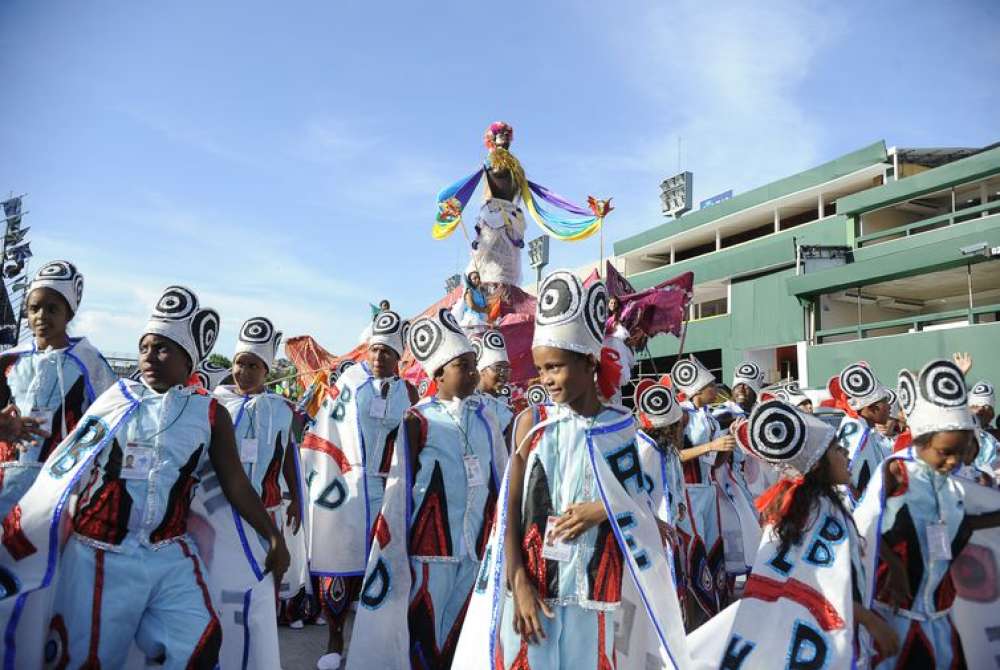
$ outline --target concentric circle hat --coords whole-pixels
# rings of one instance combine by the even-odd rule
[[[693,356],[687,359],[679,359],[671,369],[670,378],[673,387],[690,398],[698,393],[710,384],[715,382],[714,375]]]
[[[731,388],[735,389],[736,385],[740,384],[744,384],[753,390],[755,394],[759,394],[764,382],[764,373],[756,363],[748,361],[744,361],[735,367]]]
[[[198,383],[204,388],[209,391],[213,390],[220,384],[231,374],[231,370],[226,367],[209,360],[203,360],[197,367],[194,373]]]
[[[411,352],[428,376],[433,378],[436,372],[450,361],[467,353],[474,353],[474,348],[449,309],[442,308],[434,315],[420,318],[413,322],[408,331],[407,341]]]
[[[886,388],[887,395],[886,400],[890,408],[890,418],[895,418],[899,415],[900,408],[898,395],[896,391]]]
[[[780,400],[796,407],[800,406],[803,402],[811,402],[810,398],[802,392],[797,381],[787,381],[769,386],[761,390],[760,397],[761,401],[772,399]]]
[[[480,336],[472,337],[471,342],[477,356],[477,369],[481,371],[498,363],[504,362],[509,363],[505,340],[501,332],[497,330],[487,330]]]
[[[367,345],[383,345],[393,350],[400,358],[403,354],[405,338],[410,325],[395,312],[391,310],[382,310],[374,317],[371,327],[371,335],[368,340]]]
[[[952,430],[973,430],[977,425],[968,405],[969,401],[963,374],[959,368],[951,361],[940,359],[928,362],[915,377],[909,370],[899,371],[897,391],[900,405],[907,418],[907,424],[914,439],[929,433]]]
[[[859,362],[847,366],[839,375],[830,381],[829,390],[834,399],[842,398],[853,411],[857,412],[877,402],[888,399],[888,393],[889,389],[880,382],[868,364],[864,362]]]
[[[265,317],[259,316],[248,319],[242,326],[239,333],[234,358],[242,353],[250,353],[258,357],[265,365],[268,370],[272,369],[282,337],[282,333],[276,329],[271,321]]]
[[[550,396],[544,386],[540,384],[533,384],[526,389],[525,393],[525,397],[530,406],[535,406],[547,404],[550,402]]]
[[[637,382],[633,398],[635,412],[640,423],[644,429],[663,428],[674,424],[682,418],[683,412],[670,387],[664,383],[664,380],[656,381],[645,378]]]
[[[835,428],[815,416],[803,412],[780,400],[768,400],[758,405],[753,411],[748,421],[741,422],[737,427],[734,436],[741,448],[783,471],[793,475],[806,475],[819,461],[837,434]]]
[[[37,271],[29,287],[28,293],[38,288],[49,288],[60,294],[67,302],[72,313],[76,314],[82,297],[84,282],[84,277],[71,262],[63,260],[56,260],[45,264]]]
[[[984,406],[995,407],[995,388],[989,381],[981,380],[974,385],[969,393],[969,407]]]
[[[532,347],[546,346],[575,352],[600,358],[605,324],[607,317],[607,291],[603,281],[596,281],[585,288],[579,278],[571,272],[560,270],[549,274],[539,287],[535,319],[535,327]]]
[[[143,332],[143,337],[147,334],[156,334],[171,340],[181,347],[190,358],[192,371],[209,355],[217,339],[220,326],[220,315],[213,309],[201,308],[197,296],[190,288],[175,285],[167,287],[155,305],[153,312]]]

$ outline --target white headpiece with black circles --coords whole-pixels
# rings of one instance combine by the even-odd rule
[[[974,385],[969,393],[969,407],[984,406],[995,407],[995,388],[989,381],[981,380]]]
[[[760,367],[755,363],[748,361],[744,361],[735,367],[731,388],[735,389],[736,385],[740,384],[744,384],[751,388],[755,394],[759,394],[764,380],[764,374]]]
[[[766,400],[768,395],[796,407],[805,402],[811,402],[811,399],[801,391],[797,381],[786,381],[762,389],[761,394],[761,399]]]
[[[715,382],[715,376],[697,359],[693,357],[686,359],[678,359],[671,370],[670,377],[672,385],[678,390],[690,398],[698,393],[709,385]]]
[[[49,288],[59,293],[67,302],[73,315],[77,312],[82,297],[84,282],[84,277],[77,269],[74,264],[64,260],[56,260],[45,264],[37,272],[29,287],[28,293],[37,288]]]
[[[264,316],[249,318],[242,326],[238,338],[235,354],[246,353],[253,354],[262,360],[269,371],[273,368],[274,361],[276,357],[282,336],[281,332],[276,330],[272,322]]]
[[[968,396],[962,371],[951,361],[940,359],[928,362],[915,377],[908,369],[899,372],[897,391],[900,405],[907,418],[907,424],[914,439],[929,433],[952,430],[973,430],[977,425],[968,405]]]
[[[674,424],[682,418],[683,411],[674,396],[672,389],[663,383],[655,382],[647,378],[640,381],[636,385],[634,396],[634,407],[640,423],[645,428],[663,428]]]
[[[528,387],[525,392],[525,397],[530,406],[536,406],[546,404],[550,402],[550,396],[544,386],[540,384],[535,384]]]
[[[846,398],[849,405],[854,411],[859,411],[881,400],[888,400],[888,389],[879,381],[870,367],[864,363],[855,363],[846,367],[839,375],[839,385]]]
[[[836,436],[835,428],[814,415],[805,413],[780,400],[768,400],[758,405],[753,411],[749,419],[737,427],[734,436],[741,448],[790,475],[805,475],[818,463]]]
[[[477,369],[481,371],[495,364],[504,362],[509,363],[509,358],[507,353],[505,340],[501,332],[497,330],[488,330],[480,336],[472,338],[471,342],[477,356]]]
[[[157,302],[142,335],[155,334],[170,339],[181,347],[189,356],[193,370],[211,351],[218,336],[220,325],[220,317],[215,310],[208,308],[201,308],[197,296],[188,288],[181,286],[168,286]]]
[[[231,373],[231,369],[206,359],[197,366],[195,373],[199,384],[208,391],[212,391],[228,377]]]
[[[603,281],[597,281],[585,288],[579,278],[571,272],[560,270],[549,274],[539,287],[535,319],[535,326],[532,348],[546,346],[575,352],[600,358],[607,312],[607,291]]]
[[[400,358],[403,354],[405,338],[410,324],[405,321],[395,312],[391,310],[383,310],[376,315],[371,325],[372,333],[368,340],[368,345],[383,345],[393,350]]]
[[[436,372],[450,361],[467,353],[474,353],[473,346],[455,319],[450,310],[441,308],[434,316],[422,317],[413,322],[408,332],[407,342],[411,352],[428,376],[433,377]]]

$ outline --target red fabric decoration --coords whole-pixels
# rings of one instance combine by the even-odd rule
[[[598,388],[602,397],[606,399],[612,398],[619,389],[622,369],[618,352],[608,347],[603,347],[601,353],[601,357],[598,376]]]
[[[790,479],[781,479],[757,498],[755,502],[756,509],[765,515],[765,523],[775,523],[786,515],[791,505],[795,490],[805,482],[803,476]],[[780,499],[781,503],[777,510],[768,512],[774,502]]]

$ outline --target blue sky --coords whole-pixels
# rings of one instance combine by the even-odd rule
[[[490,121],[505,119],[515,127],[514,150],[533,179],[578,202],[590,194],[614,197],[618,208],[605,225],[609,242],[659,223],[658,182],[678,168],[677,137],[683,137],[682,167],[695,172],[696,200],[733,187],[738,193],[884,138],[889,146],[980,146],[999,140],[1000,4],[993,2],[767,3],[657,2],[360,3],[338,2],[45,2],[7,0],[0,8],[0,67],[6,100],[0,130],[0,192],[26,192],[36,265],[53,257],[74,260],[86,276],[85,297],[74,328],[107,351],[130,352],[159,290],[171,282],[189,285],[222,314],[223,332],[216,350],[229,354],[240,322],[257,314],[269,315],[287,335],[308,333],[336,352],[352,347],[368,316],[368,302],[387,296],[406,315],[441,297],[444,279],[465,264],[461,236],[439,243],[429,237],[437,189],[475,169],[484,154],[480,136]],[[577,266],[597,257],[597,239],[552,245],[553,266]]]

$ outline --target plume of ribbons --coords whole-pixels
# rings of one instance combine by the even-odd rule
[[[545,232],[561,241],[573,241],[586,239],[599,230],[606,215],[614,209],[610,199],[604,201],[588,196],[588,208],[577,205],[548,189],[527,179],[521,169],[512,169],[526,211]],[[459,180],[442,190],[438,195],[438,212],[432,232],[433,237],[439,240],[447,238],[462,223],[462,215],[485,172],[485,166],[468,177]],[[552,206],[553,210],[547,209],[542,203]]]

